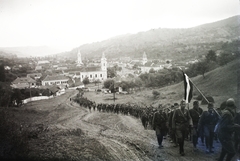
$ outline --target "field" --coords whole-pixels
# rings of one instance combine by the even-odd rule
[[[110,160],[135,160],[144,161],[148,160],[159,161],[187,161],[191,160],[198,161],[209,161],[216,160],[219,155],[221,146],[219,142],[214,141],[214,153],[210,154],[206,154],[203,145],[199,142],[198,146],[199,150],[193,153],[193,147],[191,141],[185,140],[185,150],[186,156],[183,157],[179,155],[178,148],[174,148],[168,137],[163,141],[164,149],[158,149],[155,132],[149,128],[145,130],[142,125],[140,119],[127,115],[90,111],[69,99],[74,98],[78,92],[77,90],[67,90],[65,94],[52,99],[33,102],[26,104],[20,108],[8,108],[9,120],[13,121],[21,128],[16,131],[25,132],[27,136],[26,141],[27,153],[18,154],[16,158],[11,158],[11,156],[2,159],[17,159],[21,158],[25,160],[76,160]],[[132,103],[141,106],[150,105],[157,106],[159,103],[164,104],[179,102],[182,98],[183,84],[181,83],[167,87],[160,89],[153,89],[161,92],[159,99],[153,99],[152,90],[148,89],[143,89],[132,94],[120,95],[116,95],[117,100],[113,101],[113,95],[93,92],[85,92],[84,96],[97,103]],[[233,92],[223,89],[216,89],[214,94],[214,88],[210,88],[212,85],[207,86],[207,81],[206,84],[199,83],[199,87],[205,91],[212,89],[207,93],[212,95],[215,99],[215,105],[217,106],[228,97],[232,97],[236,98],[237,94],[237,87],[228,85],[227,87],[231,88]],[[193,80],[196,82],[205,81],[200,77]],[[208,72],[206,79],[213,79]],[[234,67],[235,64],[230,64],[227,68]],[[218,91],[228,91],[221,95]],[[6,139],[5,141],[7,145],[11,140]],[[1,147],[1,152],[7,147]],[[205,110],[207,106],[201,105]],[[194,98],[199,94],[195,93]],[[193,106],[190,103],[190,108]]]

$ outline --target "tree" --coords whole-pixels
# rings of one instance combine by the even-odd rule
[[[215,52],[216,51],[211,50],[209,51],[208,52],[206,56],[206,60],[209,62],[210,61],[216,62],[217,60],[217,56]]]
[[[140,91],[141,86],[142,88],[143,83],[141,79],[139,78],[137,78],[133,81],[135,81],[135,86],[139,88]]]
[[[11,99],[12,105],[15,106],[20,106],[22,103],[22,101],[24,97],[19,89],[14,89],[13,92]]]
[[[120,84],[121,88],[122,86],[123,91],[128,91],[130,86],[128,82],[126,81],[122,81]]]
[[[108,80],[104,81],[104,87],[106,88],[110,88],[110,87],[114,82],[114,80],[112,79],[106,79]]]
[[[157,91],[155,89],[154,91],[153,89],[152,93],[155,99],[156,98],[161,94]]]
[[[132,67],[132,69],[137,69],[138,67],[137,63],[136,65],[135,63]]]
[[[155,71],[152,67],[149,71],[149,73],[155,73]]]
[[[5,82],[5,77],[6,79],[4,66],[2,63],[0,66],[0,82]]]
[[[196,69],[198,72],[199,73],[203,76],[204,79],[205,77],[205,75],[204,74],[208,71],[209,67],[209,63],[206,61],[202,61],[197,63]]]
[[[93,81],[95,83],[95,87],[98,83],[100,83],[102,82],[98,79]]]
[[[218,63],[221,67],[222,66],[233,60],[234,60],[235,56],[232,54],[230,54],[225,52],[221,54],[218,58]]]
[[[113,78],[117,75],[116,72],[115,68],[113,67],[108,67],[107,70],[107,77],[109,78]]]
[[[11,100],[12,93],[13,93],[12,89],[8,83],[6,83],[0,82],[0,106],[4,106],[8,107]]]
[[[91,82],[89,81],[88,77],[85,77],[82,82],[83,82],[83,83],[85,86]]]

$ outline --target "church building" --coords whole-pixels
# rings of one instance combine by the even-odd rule
[[[102,81],[101,82],[107,79],[107,59],[105,58],[105,54],[103,53],[102,55],[101,62],[100,66],[86,67],[81,68],[80,71],[80,81],[83,81],[86,77],[88,78],[90,82],[98,81]],[[81,56],[81,54],[79,55],[78,53],[78,59],[79,60],[81,60],[81,58],[79,58],[79,56]],[[78,60],[79,64],[78,62],[77,67],[80,63]]]

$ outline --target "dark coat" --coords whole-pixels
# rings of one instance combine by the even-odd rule
[[[231,153],[235,151],[234,145],[233,142],[234,124],[234,114],[229,110],[225,109],[222,114],[222,116],[219,122],[218,127],[218,136],[221,143],[224,149]]]
[[[161,113],[158,111],[159,112],[155,112],[153,118],[152,125],[153,123],[153,129],[156,130],[161,130],[158,132],[163,132],[165,133],[167,129],[167,117],[166,113]]]

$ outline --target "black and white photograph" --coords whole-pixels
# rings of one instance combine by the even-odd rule
[[[0,0],[0,161],[7,161],[125,161],[240,161],[240,0],[235,0]]]

